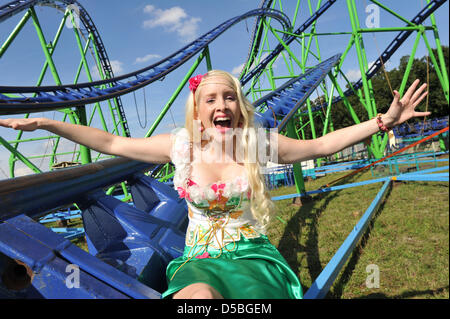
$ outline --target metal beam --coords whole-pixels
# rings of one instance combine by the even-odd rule
[[[132,176],[134,173],[150,169],[154,164],[140,162],[122,158],[114,158],[82,166],[20,177],[0,181],[0,220],[4,220],[22,214],[26,214],[31,217],[37,217],[45,213],[67,204],[71,204],[89,192],[121,182]]]

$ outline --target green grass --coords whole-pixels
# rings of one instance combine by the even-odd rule
[[[449,182],[408,182],[392,184],[361,240],[344,266],[329,292],[326,298],[341,298],[345,299],[366,298],[449,298]],[[300,207],[292,205],[292,200],[276,201],[276,213],[283,221],[273,217],[269,230],[268,236],[300,278],[305,292],[327,264],[369,206],[382,186],[382,182],[327,193],[312,197],[312,201]],[[366,267],[372,264],[378,265],[380,273],[380,288],[367,288],[365,283],[368,275]],[[331,174],[306,183],[306,190],[313,190],[348,173],[349,172]],[[389,172],[378,169],[378,174],[366,171],[337,183],[345,184],[374,178]],[[295,187],[287,187],[271,191],[272,196],[295,193]],[[420,169],[427,168],[423,164]]]

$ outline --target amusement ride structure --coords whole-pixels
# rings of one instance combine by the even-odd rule
[[[286,12],[282,0],[263,0],[258,8],[229,19],[160,61],[130,73],[115,76],[101,34],[80,1],[71,0],[16,0],[0,6],[0,24],[11,18],[21,17],[0,46],[0,59],[17,38],[27,23],[33,23],[45,59],[35,86],[7,86],[0,83],[0,116],[29,116],[39,112],[54,111],[61,120],[83,125],[91,125],[121,136],[131,136],[124,97],[164,79],[181,66],[190,66],[166,104],[149,127],[145,137],[151,136],[168,112],[189,79],[203,62],[211,70],[215,59],[209,46],[231,27],[248,19],[254,20],[248,56],[243,58],[244,66],[239,77],[248,98],[254,102],[257,122],[266,129],[278,129],[281,134],[298,139],[304,138],[307,128],[314,139],[334,130],[331,117],[336,101],[343,102],[350,118],[356,123],[375,117],[380,109],[373,94],[371,79],[409,38],[415,39],[399,91],[404,93],[419,43],[424,43],[448,104],[449,96],[448,76],[434,14],[446,0],[428,0],[415,16],[405,17],[378,0],[366,0],[403,23],[402,27],[361,27],[355,0],[297,0],[295,10]],[[94,154],[86,146],[78,145],[70,152],[64,149],[59,136],[26,137],[20,130],[15,139],[8,141],[0,135],[0,143],[10,154],[8,178],[0,181],[0,298],[159,298],[166,286],[165,268],[170,261],[182,254],[187,217],[187,206],[170,184],[174,169],[171,164],[158,165]],[[305,298],[323,298],[364,231],[392,179],[387,177],[365,183],[383,182],[383,186],[372,204],[330,262],[306,293]],[[73,83],[62,83],[53,56],[66,23],[73,24],[74,40],[81,56]],[[332,11],[337,2],[346,3],[351,31],[322,33],[316,31],[323,15]],[[35,8],[42,6],[49,7],[63,14],[53,39],[46,38]],[[364,44],[364,34],[389,33],[392,42],[380,47],[379,57],[370,64]],[[448,118],[422,125],[420,138],[440,138],[440,151],[447,151],[443,138],[448,130]],[[295,163],[291,170],[297,193],[273,200],[302,196],[334,190],[330,185],[315,191],[306,191],[301,163]],[[366,149],[371,160],[383,161],[390,140],[388,134],[380,133],[373,136]],[[83,228],[57,233],[42,225],[45,220],[72,218],[83,217]],[[431,180],[448,181],[448,174],[437,168],[418,173],[397,175],[398,180]],[[350,52],[355,53],[361,78],[354,82],[348,81],[342,68]],[[348,39],[334,56],[322,56],[320,48],[326,47],[328,39],[344,35]],[[81,277],[79,290],[67,286],[67,267],[77,265]],[[28,156],[24,153],[30,143],[44,141],[50,148],[43,154]],[[365,118],[359,118],[349,100],[349,95],[355,95],[368,114]],[[85,236],[89,252],[84,251],[70,242],[77,236]],[[15,177],[18,162],[30,169],[34,174]],[[54,85],[42,85],[45,76],[53,78]],[[93,80],[92,67],[97,68],[101,80]],[[306,4],[309,9],[307,16],[298,9]],[[41,167],[44,159],[49,162],[48,170]],[[315,124],[321,121],[323,129],[318,131]],[[67,154],[72,160],[58,161]],[[393,133],[404,134],[401,127]]]

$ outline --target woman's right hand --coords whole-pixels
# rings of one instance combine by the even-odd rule
[[[24,118],[16,119],[10,118],[8,119],[0,119],[0,126],[11,128],[16,130],[31,131],[38,129],[40,119],[36,118]]]

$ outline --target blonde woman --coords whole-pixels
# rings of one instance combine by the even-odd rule
[[[427,94],[425,83],[418,88],[419,80],[414,81],[401,100],[397,90],[387,113],[362,123],[338,130],[313,140],[294,140],[272,132],[268,134],[254,126],[254,110],[251,104],[244,96],[238,79],[226,72],[214,70],[190,79],[190,92],[187,103],[185,127],[168,134],[157,135],[149,138],[127,138],[118,136],[93,128],[65,123],[44,118],[26,119],[0,119],[0,126],[27,131],[44,129],[100,152],[152,163],[166,163],[172,161],[175,166],[174,187],[187,202],[189,215],[184,254],[169,263],[166,273],[169,288],[162,297],[190,298],[302,298],[302,289],[298,278],[278,251],[269,241],[264,232],[274,208],[262,179],[260,169],[268,159],[282,163],[293,163],[333,154],[349,146],[366,139],[380,130],[385,131],[414,117],[430,115],[430,112],[416,112],[415,108]]]

